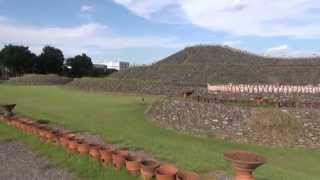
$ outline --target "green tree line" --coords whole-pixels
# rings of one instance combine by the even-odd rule
[[[79,77],[86,76],[90,75],[93,71],[93,64],[91,58],[85,54],[77,55],[73,57],[65,59],[63,53],[60,49],[50,46],[45,46],[42,50],[41,54],[37,56],[37,55],[31,52],[27,46],[22,46],[8,44],[0,51],[0,66],[2,70],[6,70],[8,73],[15,74],[35,73],[40,74],[55,74],[66,75],[74,77]]]

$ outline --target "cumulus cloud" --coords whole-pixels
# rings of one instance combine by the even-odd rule
[[[72,27],[51,27],[29,26],[9,23],[7,22],[0,22],[0,44],[3,45],[11,43],[16,44],[28,45],[31,49],[37,53],[40,52],[42,47],[46,45],[51,45],[63,49],[66,55],[72,55],[79,53],[105,52],[111,50],[138,47],[163,47],[174,42],[175,38],[171,37],[163,38],[151,36],[142,36],[136,37],[120,36],[114,35],[107,26],[97,23],[90,23]]]
[[[233,41],[226,41],[222,42],[222,45],[233,46],[235,46],[241,44],[241,41],[237,40]]]
[[[305,51],[298,50],[290,48],[287,44],[282,44],[284,45],[281,45],[269,48],[264,55],[268,56],[279,57],[306,57],[319,56],[319,54],[313,52]]]
[[[92,6],[88,5],[82,5],[80,9],[82,13],[83,12],[92,12],[96,9]]]
[[[272,47],[267,50],[267,52],[272,53],[285,52],[289,50],[289,48],[287,44],[283,44],[283,45]]]
[[[235,35],[272,36],[292,36],[296,37],[311,36],[320,36],[320,15],[313,9],[319,9],[320,7],[318,0],[256,0],[225,0],[221,1],[215,0],[165,0],[161,1],[155,0],[113,0],[117,3],[127,8],[134,13],[150,20],[159,19],[153,15],[162,16],[162,12],[171,7],[175,7],[179,9],[178,13],[182,13],[187,22],[213,31],[219,31],[229,33]],[[171,16],[176,16],[173,11]]]

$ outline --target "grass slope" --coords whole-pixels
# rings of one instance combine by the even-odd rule
[[[223,158],[223,151],[232,148],[238,148],[255,151],[266,156],[268,160],[267,164],[256,171],[257,179],[288,179],[315,180],[320,178],[320,166],[318,166],[320,159],[320,150],[276,149],[264,148],[252,145],[244,145],[229,143],[207,138],[198,138],[187,135],[179,134],[173,131],[159,128],[150,123],[145,117],[144,112],[155,99],[154,97],[145,97],[145,103],[141,103],[141,97],[133,96],[118,96],[110,94],[101,94],[87,93],[79,91],[68,90],[58,87],[39,86],[35,87],[15,86],[6,86],[0,85],[0,103],[9,102],[18,104],[17,109],[17,113],[39,119],[44,119],[61,124],[71,129],[78,130],[84,130],[99,134],[108,142],[117,143],[137,149],[141,148],[155,155],[159,158],[165,160],[175,163],[180,167],[201,172],[207,172],[215,170],[224,170],[230,173],[232,170],[229,164]]]

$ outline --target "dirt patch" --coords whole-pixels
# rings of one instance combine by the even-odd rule
[[[18,180],[35,180],[39,179],[44,180],[71,180],[75,177],[69,172],[65,170],[57,168],[51,165],[47,159],[43,157],[41,157],[35,153],[30,151],[25,145],[19,142],[11,141],[0,141],[0,179],[7,180],[11,179]]]

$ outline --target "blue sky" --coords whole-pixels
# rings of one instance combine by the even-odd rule
[[[109,60],[124,60],[139,64],[152,63],[188,46],[200,44],[217,44],[226,45],[256,53],[275,56],[312,56],[320,53],[320,2],[316,0],[189,0],[53,0],[30,0],[26,1],[16,0],[0,0],[0,47],[10,43],[29,46],[32,51],[39,54],[44,45],[51,45],[62,49],[66,57],[85,52],[96,62],[101,62]]]

